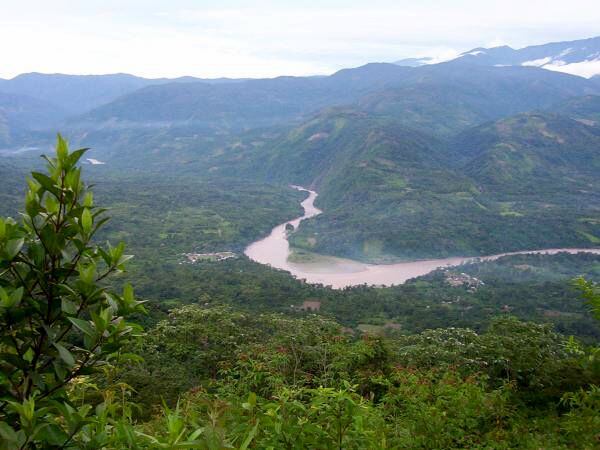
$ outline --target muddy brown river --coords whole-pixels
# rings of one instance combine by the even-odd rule
[[[401,284],[412,278],[424,275],[439,268],[453,266],[477,260],[487,261],[510,255],[543,253],[544,254],[555,254],[561,252],[573,253],[586,252],[600,254],[600,249],[561,248],[523,251],[478,257],[457,257],[412,261],[389,264],[368,264],[348,259],[326,256],[318,256],[314,262],[289,262],[290,250],[286,225],[290,224],[296,230],[300,223],[323,212],[313,205],[318,193],[298,186],[292,187],[309,193],[308,197],[300,204],[304,209],[303,216],[276,226],[272,231],[270,235],[253,243],[246,248],[245,253],[249,258],[259,263],[288,271],[298,279],[302,279],[309,283],[319,283],[330,286],[336,289],[363,284],[381,286],[388,286]]]

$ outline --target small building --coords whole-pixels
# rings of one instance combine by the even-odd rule
[[[484,285],[484,282],[480,280],[465,273],[460,273],[460,274],[449,271],[445,271],[444,274],[446,282],[450,285],[454,287],[465,287],[473,292],[477,290],[477,288]]]
[[[315,312],[319,311],[321,306],[321,302],[316,300],[305,300],[300,308],[300,309],[304,311],[308,311]]]

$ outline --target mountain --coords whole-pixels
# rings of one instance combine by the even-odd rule
[[[93,147],[106,156],[147,149],[150,145],[155,148],[178,148],[189,146],[191,152],[206,149],[205,139],[218,140],[248,130],[298,124],[317,111],[334,106],[354,105],[368,113],[390,116],[403,125],[443,137],[455,134],[471,126],[519,112],[546,107],[562,99],[600,92],[595,83],[577,77],[528,67],[494,68],[453,62],[414,68],[382,63],[342,70],[328,77],[280,77],[272,79],[199,81],[187,78],[174,82],[141,79],[125,75],[65,78],[41,76],[46,86],[56,83],[62,86],[61,95],[49,96],[49,90],[35,91],[36,95],[59,99],[63,97],[81,100],[81,109],[130,89],[134,90],[82,114],[63,120],[60,130],[72,137],[75,144]],[[73,109],[73,99],[62,105]],[[87,83],[98,88],[85,88]],[[35,77],[24,77],[31,82]],[[0,83],[0,91],[6,84]]]
[[[230,140],[236,143],[236,134],[258,129],[286,128],[302,122],[322,109],[345,105],[372,114],[391,117],[401,125],[441,137],[451,136],[472,126],[520,112],[545,107],[567,98],[600,92],[592,83],[579,77],[527,67],[499,68],[450,63],[413,68],[380,63],[340,71],[328,77],[283,77],[223,84],[210,84],[205,82],[171,83],[142,88],[69,121],[66,131],[78,144],[95,148],[105,156],[131,154],[130,160],[138,160],[152,148],[152,157],[163,155],[169,164],[173,161],[170,151],[177,152],[176,160],[189,162]]]
[[[521,49],[515,49],[505,46],[490,48],[476,48],[460,55],[455,61],[488,66],[532,66],[582,76],[587,78],[600,74],[600,36],[592,38],[579,40],[551,43],[526,47]]]
[[[198,80],[188,76],[177,80],[159,79],[148,79],[126,74],[92,75],[76,75],[29,73],[20,75],[8,80],[0,79],[0,92],[33,97],[60,106],[68,115],[80,114],[103,104],[108,103],[123,95],[149,85],[176,81],[183,82],[194,81]]]
[[[121,162],[129,165],[134,161],[153,159],[157,164],[170,164],[174,161],[189,163],[203,158],[206,153],[231,141],[238,142],[236,135],[250,133],[258,137],[262,133],[261,129],[284,128],[299,123],[319,109],[351,103],[364,94],[393,85],[408,76],[414,69],[388,64],[369,64],[358,68],[342,70],[328,77],[282,77],[271,79],[212,82],[171,83],[143,88],[73,119],[63,128],[76,144],[95,148],[105,158],[118,157]]]
[[[99,123],[108,126],[150,126],[193,125],[202,128],[240,129],[273,125],[277,123],[300,119],[303,115],[323,107],[350,102],[367,92],[383,87],[408,73],[409,69],[387,64],[374,64],[351,70],[343,70],[329,77],[280,77],[272,79],[247,80],[235,83],[171,83],[146,87],[93,110],[79,119],[76,124],[89,127]]]
[[[600,96],[596,95],[587,95],[589,96],[576,97],[569,99],[557,106],[553,111],[572,118],[590,126],[600,126]]]
[[[340,177],[345,177],[347,181],[362,182],[354,174],[355,167],[360,167],[363,175],[371,179],[380,178],[382,183],[395,183],[392,160],[397,162],[402,168],[414,167],[424,163],[428,167],[435,167],[434,159],[440,157],[439,150],[440,144],[437,139],[414,130],[402,127],[395,121],[346,107],[329,109],[315,116],[301,125],[281,134],[276,138],[254,147],[236,145],[224,155],[229,161],[252,176],[260,176],[267,180],[307,185],[318,185],[322,188]]]
[[[299,184],[316,188],[324,214],[303,224],[290,240],[296,248],[372,261],[459,255],[477,255],[536,248],[567,246],[591,246],[600,243],[598,167],[599,129],[596,125],[600,87],[597,76],[590,79],[530,66],[499,67],[478,62],[479,52],[446,63],[407,67],[394,64],[370,64],[324,77],[283,77],[255,80],[166,80],[98,79],[113,86],[97,97],[81,92],[83,102],[102,103],[120,89],[134,89],[62,122],[74,146],[89,146],[95,149],[89,156],[107,163],[94,168],[95,173],[137,172],[141,176],[194,174],[199,179],[224,182],[237,179],[253,183]],[[32,105],[25,101],[45,102],[18,94],[5,94],[0,100],[0,134],[14,147],[27,132],[22,126],[54,126],[53,122],[72,113],[48,103]],[[495,52],[510,54],[514,50],[505,48]],[[154,83],[136,88],[134,83]],[[27,116],[35,109],[41,116]]]
[[[0,145],[10,145],[14,143],[19,144],[20,140],[27,130],[38,130],[45,129],[57,126],[61,119],[65,117],[65,111],[60,107],[42,100],[23,95],[7,94],[0,91]]]
[[[358,102],[360,108],[369,112],[396,118],[401,124],[440,136],[449,136],[472,126],[520,112],[546,108],[562,100],[590,93],[600,93],[595,85],[584,79],[571,75],[547,71],[531,67],[489,67],[453,62],[421,67],[414,70],[394,87],[383,89],[362,97]]]
[[[600,213],[599,164],[600,130],[570,118],[552,113],[524,113],[472,128],[446,142],[429,134],[405,126],[401,119],[369,113],[358,108],[331,108],[284,133],[257,144],[254,135],[226,149],[210,164],[212,176],[220,179],[228,175],[311,186],[319,192],[318,205],[325,213],[304,223],[291,238],[292,245],[302,250],[375,262],[439,256],[491,254],[526,249],[594,245],[600,236],[600,226],[594,218]]]
[[[464,167],[464,173],[476,181],[479,188],[490,192],[521,193],[526,195],[537,192],[573,192],[598,189],[600,185],[597,174],[600,169],[600,128],[590,126],[568,117],[553,114],[536,112],[522,114],[477,127],[458,136],[453,145],[459,160],[467,161]]]

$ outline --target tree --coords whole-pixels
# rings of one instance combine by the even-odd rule
[[[138,335],[139,327],[127,322],[124,317],[133,312],[143,312],[142,302],[136,300],[130,285],[126,285],[121,295],[107,288],[105,280],[110,276],[124,270],[124,263],[132,256],[124,255],[124,245],[100,247],[91,242],[97,231],[108,219],[102,216],[105,211],[94,206],[92,194],[82,182],[79,161],[87,149],[70,152],[66,141],[58,135],[55,158],[44,157],[47,162],[47,174],[32,172],[21,222],[0,218],[0,448],[67,447],[81,429],[95,420],[87,404],[78,409],[69,402],[66,386],[78,376],[86,375],[126,358],[122,348]]]
[[[582,277],[580,277],[575,280],[575,286],[579,289],[584,300],[589,307],[592,315],[596,320],[600,321],[600,286],[596,283],[586,280]]]

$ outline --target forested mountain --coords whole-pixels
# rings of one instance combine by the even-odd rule
[[[353,171],[357,166],[362,168],[361,178],[378,177],[381,183],[396,184],[393,174],[395,163],[401,163],[402,169],[423,165],[428,168],[439,168],[444,155],[440,150],[441,144],[437,139],[409,128],[402,127],[395,121],[351,108],[332,108],[317,115],[303,124],[259,146],[235,147],[216,160],[222,163],[216,167],[221,174],[233,168],[247,176],[261,176],[268,180],[308,185],[327,185],[340,177],[358,182]]]
[[[410,71],[393,65],[383,64],[372,64],[357,69],[343,70],[328,77],[282,77],[271,79],[249,80],[232,83],[211,84],[206,82],[184,83],[172,83],[148,87],[133,93],[92,111],[75,121],[78,127],[93,128],[99,126],[136,127],[185,125],[200,130],[235,130],[260,127],[297,120],[310,113],[324,107],[352,102],[361,95],[403,79]]]
[[[394,115],[414,127],[449,133],[477,123],[523,111],[546,107],[562,99],[597,92],[593,86],[581,78],[532,68],[506,68],[466,67],[462,64],[448,63],[414,69],[387,64],[372,64],[355,69],[344,70],[328,77],[299,78],[289,77],[224,84],[192,83],[174,83],[147,87],[92,111],[75,121],[78,127],[93,129],[99,126],[116,127],[138,127],[184,125],[194,127],[201,131],[218,129],[225,130],[262,127],[297,120],[321,108],[358,102],[362,109],[383,114]]]
[[[490,125],[483,125],[460,135],[453,143],[454,150],[458,158],[465,160],[465,173],[477,181],[478,185],[488,190],[499,190],[523,193],[550,190],[574,191],[578,189],[586,189],[596,190],[598,181],[597,173],[600,168],[600,129],[563,116],[537,113],[526,113],[497,121]],[[576,110],[581,112],[581,102]],[[592,108],[583,112],[592,112]],[[569,109],[573,111],[574,104]]]
[[[417,70],[398,87],[379,91],[361,98],[358,103],[359,107],[364,110],[394,117],[401,124],[441,136],[448,136],[472,126],[520,112],[546,108],[571,97],[580,95],[598,93],[595,87],[582,78],[533,68],[509,67],[500,68],[475,66],[453,62],[421,67]]]
[[[600,126],[600,95],[588,95],[590,96],[577,97],[571,98],[559,105],[555,111],[562,115],[570,117],[587,125],[596,126]]]
[[[225,84],[189,83],[174,83],[144,88],[68,122],[66,130],[76,143],[94,148],[102,160],[115,159],[120,167],[137,168],[139,161],[146,161],[150,166],[185,164],[184,170],[194,165],[196,171],[218,166],[224,169],[221,158],[211,163],[211,154],[224,155],[231,160],[242,156],[244,149],[276,145],[279,138],[290,129],[322,111],[335,105],[386,117],[405,128],[411,128],[439,138],[447,138],[471,126],[519,112],[548,107],[568,98],[599,92],[589,81],[578,77],[531,68],[503,68],[469,67],[447,64],[418,68],[399,67],[391,64],[370,64],[359,68],[343,70],[331,76],[306,78],[283,77],[270,80],[251,80]],[[231,174],[238,170],[237,164],[232,164],[226,171]]]
[[[65,117],[66,112],[58,106],[26,95],[8,94],[0,91],[0,146],[23,143],[22,139],[27,139],[29,130],[45,130],[49,128],[58,126],[61,119]]]
[[[553,113],[524,113],[472,128],[447,141],[406,126],[400,116],[372,114],[355,108],[334,108],[312,118],[302,125],[256,145],[242,140],[213,159],[211,175],[224,176],[232,171],[246,177],[311,186],[319,191],[318,205],[326,212],[304,224],[292,237],[293,244],[306,250],[380,262],[400,257],[417,258],[444,255],[484,254],[525,249],[561,246],[592,246],[597,243],[600,230],[595,219],[599,213],[598,183],[599,129],[577,120]],[[594,96],[574,100],[586,114],[594,113]]]

